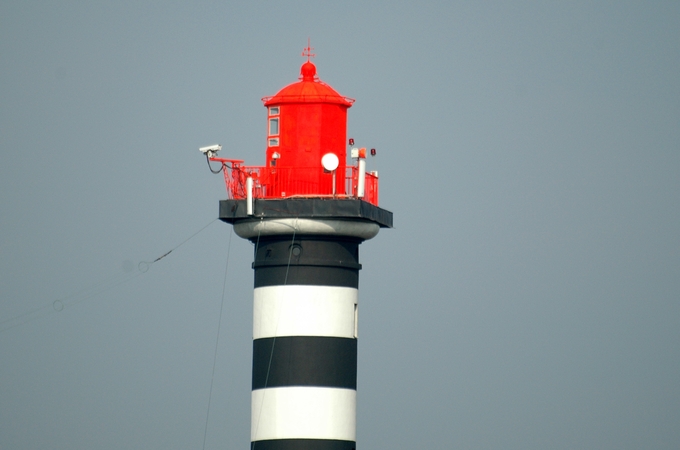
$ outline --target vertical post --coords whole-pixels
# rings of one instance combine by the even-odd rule
[[[358,163],[359,168],[358,173],[358,177],[357,198],[363,198],[365,194],[365,188],[366,166],[365,158],[360,156]]]
[[[253,180],[250,175],[246,180],[246,205],[247,215],[252,216],[253,214]]]
[[[333,170],[332,173],[332,192],[334,198],[336,195],[336,170]]]

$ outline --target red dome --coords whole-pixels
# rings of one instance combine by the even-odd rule
[[[316,74],[316,66],[312,63],[308,61],[301,66],[301,81],[289,85],[280,90],[275,96],[262,98],[265,106],[275,105],[287,103],[330,103],[343,105],[349,107],[353,104],[354,100],[341,95],[330,86],[319,80]]]
[[[303,81],[314,81],[316,77],[316,68],[314,64],[309,61],[308,61],[301,66],[301,74]]]

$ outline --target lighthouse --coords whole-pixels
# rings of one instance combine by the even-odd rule
[[[219,203],[219,219],[234,226],[234,233],[254,244],[253,349],[251,415],[251,450],[356,450],[357,361],[359,286],[359,245],[376,236],[381,228],[392,228],[392,213],[378,206],[378,173],[366,171],[366,150],[347,140],[347,113],[354,100],[341,95],[318,77],[316,67],[310,60],[312,49],[308,46],[302,54],[308,58],[301,67],[299,80],[283,88],[273,96],[263,98],[266,114],[266,149],[264,166],[246,166],[242,160],[217,157],[218,146],[201,148],[211,163],[220,163],[224,176],[228,198]]]

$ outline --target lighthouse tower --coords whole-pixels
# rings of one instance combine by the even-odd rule
[[[233,225],[236,234],[254,243],[254,296],[251,437],[251,450],[354,450],[356,446],[357,344],[358,330],[359,244],[378,235],[379,229],[392,227],[392,213],[378,207],[378,175],[365,172],[365,149],[352,148],[348,160],[346,131],[348,110],[354,101],[341,95],[318,78],[309,45],[302,54],[308,58],[302,66],[299,81],[284,87],[276,95],[262,99],[267,111],[266,163],[262,166],[244,166],[243,161],[215,157],[215,148],[202,149],[211,162],[221,162],[229,198],[220,202],[219,219]]]

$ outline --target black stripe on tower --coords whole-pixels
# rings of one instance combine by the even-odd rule
[[[267,440],[251,442],[251,450],[356,450],[356,443],[353,441],[329,440],[311,439],[282,439],[280,440]]]
[[[309,336],[291,336],[289,337],[278,337],[274,346],[274,338],[257,339],[253,341],[253,357],[252,390],[268,387],[297,386],[315,386],[356,389],[357,367],[357,339]]]
[[[296,236],[293,242],[293,235],[261,238],[257,244],[253,266],[255,273],[254,288],[269,286],[286,285],[320,285],[358,288],[360,266],[359,261],[359,246],[361,239],[340,237],[310,236]]]

